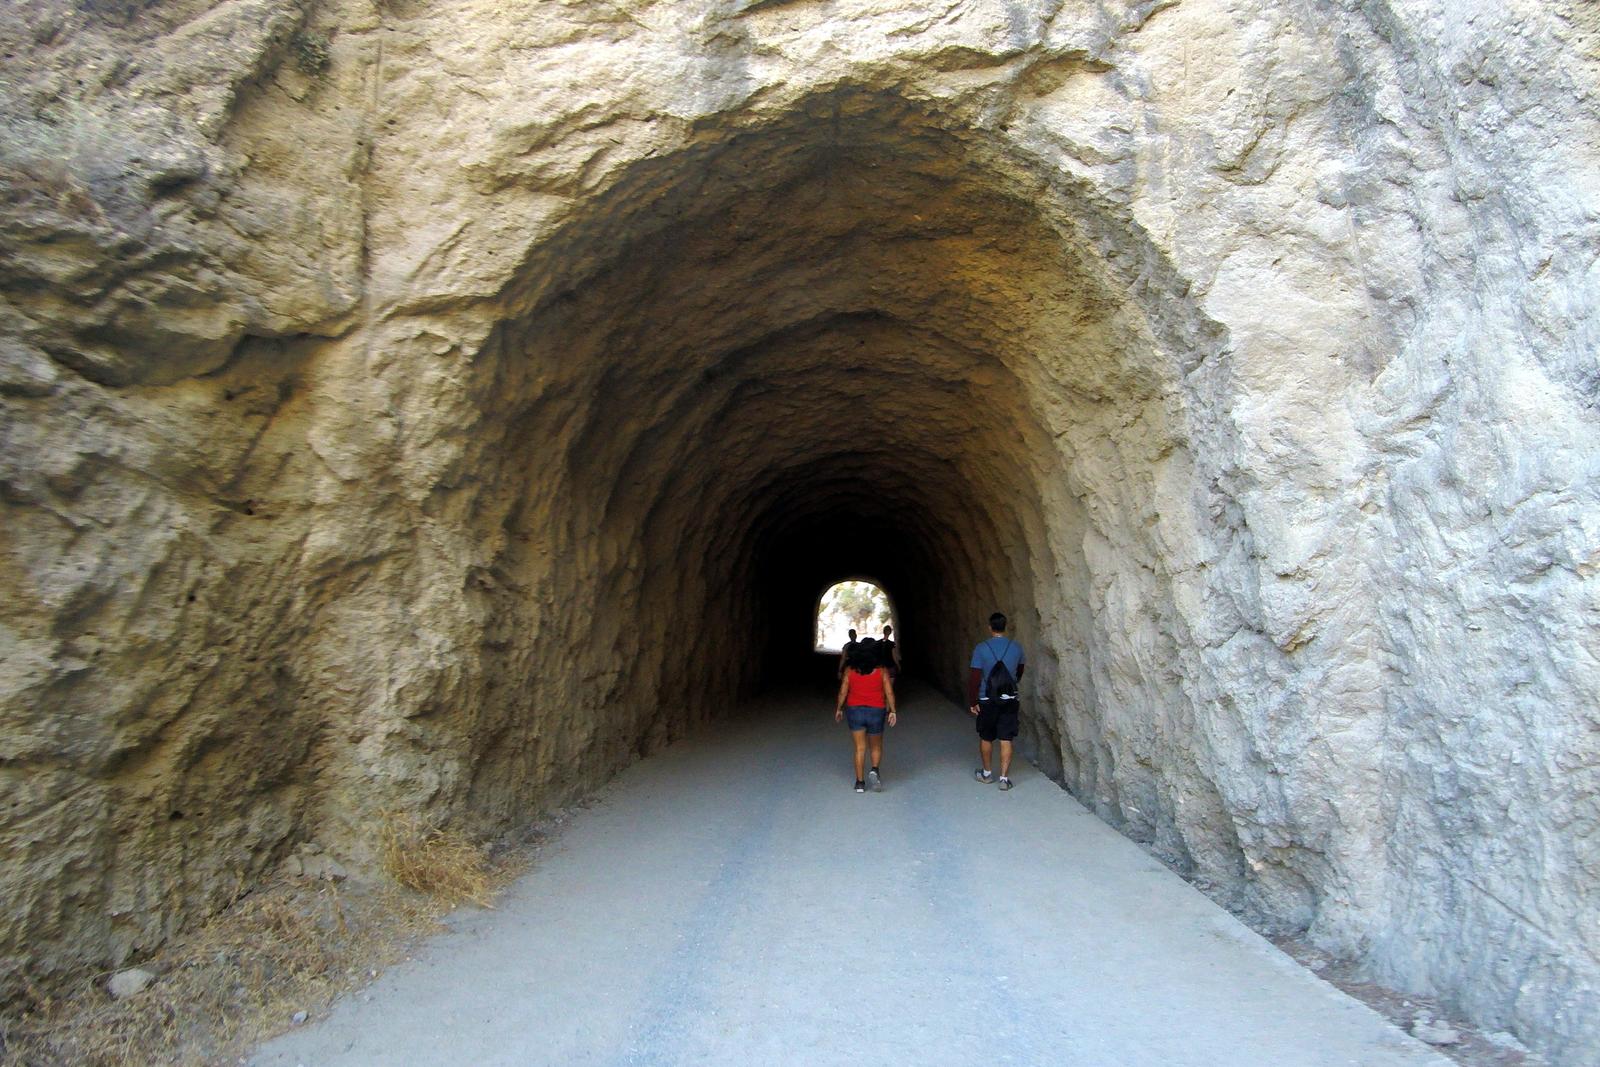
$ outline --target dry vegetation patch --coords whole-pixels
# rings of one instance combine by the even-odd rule
[[[385,872],[398,884],[447,904],[469,903],[489,908],[493,878],[487,855],[482,847],[460,831],[441,828],[410,815],[390,815],[385,821],[381,841],[381,854]]]
[[[505,850],[499,857],[462,834],[398,816],[385,822],[381,861],[394,883],[374,886],[284,877],[248,893],[202,926],[174,940],[141,967],[158,976],[145,990],[123,999],[113,999],[106,989],[109,973],[85,976],[77,986],[53,995],[37,990],[27,1003],[9,1006],[0,1016],[0,1064],[34,1067],[213,1063],[234,1061],[257,1043],[292,1026],[297,1013],[317,1014],[339,995],[367,983],[425,937],[442,929],[439,918],[464,902],[488,907],[493,897],[524,865],[526,849]]]

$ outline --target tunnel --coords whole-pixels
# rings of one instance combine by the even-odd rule
[[[0,146],[0,555],[5,678],[0,678],[0,995],[141,958],[313,850],[362,877],[379,870],[375,827],[396,812],[488,840],[582,801],[629,765],[801,698],[829,714],[831,666],[812,649],[817,596],[835,580],[870,576],[892,598],[908,683],[957,707],[972,646],[998,609],[1027,650],[1020,749],[1059,789],[1264,933],[1303,939],[1399,990],[1424,992],[1545,1049],[1593,1047],[1595,989],[1595,646],[1594,333],[1592,146],[1593,17],[1504,5],[1447,26],[1429,4],[967,3],[951,7],[722,2],[546,5],[535,18],[500,4],[264,0],[250,4],[31,5],[6,27],[15,131]]]
[[[992,610],[1003,610],[1032,651],[1026,748],[1058,779],[1114,812],[1122,803],[1096,771],[1122,757],[1097,711],[1108,685],[1137,691],[1143,706],[1127,728],[1144,731],[1163,714],[1182,714],[1177,642],[1184,629],[1165,572],[1195,565],[1169,542],[1228,512],[1225,497],[1198,481],[1188,443],[1219,378],[1205,366],[1223,340],[1188,304],[1153,250],[1128,245],[1077,189],[1008,154],[1002,144],[890,94],[837,91],[755,129],[704,132],[692,148],[643,163],[525,265],[470,373],[474,425],[458,469],[472,472],[434,502],[504,541],[488,569],[519,595],[493,608],[499,621],[533,605],[558,605],[555,641],[574,665],[573,700],[593,709],[583,749],[644,753],[764,690],[808,677],[811,615],[819,589],[848,574],[874,574],[896,601],[909,671],[955,697],[964,683],[965,660]],[[1126,623],[1139,630],[1150,661],[1108,677],[1100,631]],[[499,736],[470,761],[479,788],[517,771],[518,747]],[[1200,427],[1220,470],[1226,425]],[[1223,555],[1242,538],[1223,523],[1210,550]],[[486,676],[506,677],[506,664],[483,665]]]

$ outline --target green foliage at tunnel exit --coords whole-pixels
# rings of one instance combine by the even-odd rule
[[[883,625],[893,623],[893,612],[887,596],[883,590],[871,582],[852,580],[837,583],[830,587],[819,600],[816,617],[814,646],[817,651],[838,652],[848,639],[848,629],[856,629],[860,636],[878,636]]]

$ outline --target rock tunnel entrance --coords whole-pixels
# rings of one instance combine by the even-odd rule
[[[1560,5],[1486,6],[1472,25],[1440,22],[1435,4],[911,4],[565,4],[529,20],[504,5],[270,3],[30,6],[3,29],[16,56],[0,203],[0,566],[4,566],[0,866],[0,991],[139,956],[308,848],[369,865],[377,815],[395,809],[490,833],[555,807],[759,690],[805,676],[815,592],[842,574],[871,573],[895,594],[908,670],[950,693],[990,610],[1005,610],[1028,649],[1023,749],[1096,813],[1265,928],[1298,932],[1402,989],[1439,992],[1476,1017],[1582,1051],[1595,1046],[1594,833],[1594,674],[1595,521],[1594,400],[1593,19]]]
[[[541,633],[536,647],[492,646],[479,668],[492,677],[562,676],[580,713],[565,748],[613,761],[650,749],[761,687],[793,681],[807,670],[808,622],[816,591],[841,573],[872,573],[896,593],[911,670],[956,693],[966,652],[991,610],[1005,609],[1031,650],[1029,752],[1103,812],[1186,857],[1190,821],[1214,839],[1222,803],[1202,772],[1181,812],[1161,797],[1189,772],[1161,765],[1186,750],[1158,750],[1157,722],[1190,719],[1198,682],[1172,577],[1241,547],[1222,485],[1230,447],[1226,420],[1206,417],[1224,383],[1220,331],[1206,325],[1149,242],[1067,178],[974,124],[884,93],[836,91],[773,118],[699,132],[681,151],[641,161],[525,263],[464,386],[459,485],[449,485],[440,505],[503,542],[489,568],[504,589],[483,607],[498,631]],[[475,794],[506,798],[530,778],[527,746],[505,742],[521,728],[513,720],[461,755]],[[1144,765],[1148,774],[1112,774],[1123,763]],[[1303,879],[1287,877],[1286,892],[1304,894]]]

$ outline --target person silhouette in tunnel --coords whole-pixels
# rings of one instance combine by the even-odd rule
[[[1000,790],[1012,789],[1009,771],[1019,720],[1017,687],[1025,668],[1025,657],[1022,647],[1006,635],[1007,619],[1003,613],[995,612],[989,618],[990,637],[975,646],[970,664],[968,690],[969,711],[975,717],[980,743],[981,767],[973,771],[977,781],[987,784],[995,781],[992,771],[992,746],[997,739],[1000,746]]]
[[[851,656],[859,646],[857,639],[857,631],[852,627],[848,632],[848,639],[842,648],[839,659],[837,677],[843,680]]]
[[[869,784],[875,793],[883,789],[880,769],[885,725],[894,726],[898,720],[892,680],[880,661],[876,643],[870,637],[858,644],[852,653],[849,666],[841,680],[836,702],[835,721],[847,720],[854,746],[855,792],[864,792]],[[871,749],[870,770],[863,774],[867,749]]]
[[[898,681],[901,668],[900,651],[893,637],[893,625],[884,625],[883,630],[883,638],[877,642],[880,663],[887,669],[892,680]]]

